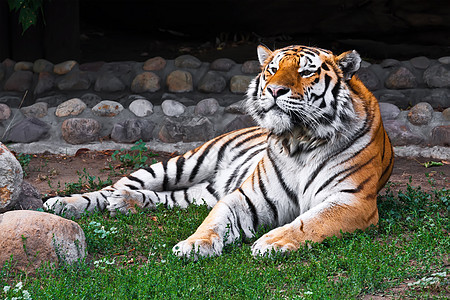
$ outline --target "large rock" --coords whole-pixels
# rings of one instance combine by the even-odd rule
[[[145,117],[153,113],[153,104],[149,101],[145,99],[141,98],[139,98],[130,103],[130,104],[128,108],[132,113],[139,117]]]
[[[450,145],[450,125],[445,125],[441,126],[438,126],[432,129],[432,136],[431,141],[432,139],[432,145],[439,145],[449,147]]]
[[[400,109],[395,105],[390,103],[382,102],[380,104],[379,102],[380,113],[383,121],[392,120],[397,118],[397,117],[400,113]]]
[[[390,89],[402,89],[415,88],[417,85],[417,81],[413,73],[408,69],[404,67],[398,67],[390,73],[385,82],[385,86]]]
[[[431,88],[450,87],[450,66],[448,65],[442,65],[438,64],[430,67],[424,72],[423,77],[424,82]]]
[[[240,115],[242,116],[237,116],[234,120],[230,121],[224,128],[223,134],[224,133],[225,133],[233,131],[239,129],[256,126],[257,125],[256,123],[251,116],[247,115]]]
[[[251,81],[254,77],[252,76],[240,75],[236,75],[231,78],[230,85],[230,89],[232,93],[240,94],[244,94],[246,91]]]
[[[48,72],[40,72],[39,75],[37,84],[34,90],[34,94],[37,95],[41,94],[50,90],[54,87],[55,81],[55,79],[53,75]]]
[[[54,64],[44,59],[38,59],[34,62],[33,67],[34,74],[35,73],[48,72],[52,72],[54,67]]]
[[[148,120],[140,119],[128,119],[124,121],[115,124],[112,130],[111,139],[119,143],[133,143],[141,139],[144,141],[149,141],[153,136],[153,131],[155,127],[154,123]]]
[[[251,60],[243,63],[241,67],[241,71],[245,74],[256,74],[260,72],[261,72],[261,67],[260,63],[256,60]]]
[[[45,102],[38,102],[34,104],[20,109],[24,116],[30,118],[34,117],[37,118],[41,118],[47,115],[48,109],[48,104]]]
[[[383,122],[384,127],[390,139],[393,146],[416,145],[420,144],[425,141],[421,136],[413,132],[404,122],[397,120],[388,120]]]
[[[97,121],[93,119],[83,118],[72,118],[64,121],[61,128],[63,137],[66,142],[72,144],[81,144],[93,142],[98,139],[101,128],[101,124]]]
[[[97,115],[99,116],[108,117],[113,117],[119,114],[124,108],[119,102],[107,100],[103,100],[92,108],[92,112]]]
[[[96,105],[102,101],[102,98],[99,96],[95,94],[89,93],[87,93],[82,96],[81,95],[81,100],[90,108],[92,108]]]
[[[144,63],[143,70],[148,71],[156,71],[164,69],[166,65],[166,61],[164,58],[160,57],[155,57],[150,59],[149,59]]]
[[[5,104],[1,103],[0,104],[0,122],[8,119],[11,115],[11,110],[9,106]]]
[[[200,67],[202,63],[201,62],[199,59],[191,55],[182,55],[178,57],[177,57],[174,62],[175,66],[179,68],[193,68],[195,69]]]
[[[55,114],[57,117],[76,116],[80,114],[85,110],[87,106],[83,101],[78,98],[74,98],[61,103],[56,109]]]
[[[428,103],[424,102],[421,102],[412,107],[408,114],[408,119],[412,124],[417,125],[424,125],[428,124],[431,120],[433,116],[433,110],[432,106]]]
[[[17,62],[14,67],[14,71],[32,71],[33,69],[33,63],[31,62],[23,61],[19,61],[21,62]]]
[[[192,118],[188,117],[180,117],[175,119],[171,118],[167,118],[165,122],[161,128],[159,134],[159,139],[165,143],[188,142],[202,141],[206,141],[210,139],[214,136],[214,127],[207,117],[196,117]]]
[[[23,92],[30,89],[31,87],[32,82],[33,78],[33,73],[30,71],[16,71],[11,75],[5,83],[4,88],[5,91],[12,91]]]
[[[39,193],[38,190],[29,183],[23,180],[21,188],[21,191],[18,197],[18,200],[13,208],[13,210],[32,210],[43,209],[43,203]]]
[[[144,72],[142,73],[137,75],[133,80],[131,84],[131,91],[135,93],[154,92],[158,91],[160,88],[160,80],[159,76],[158,76],[152,72]]]
[[[217,72],[213,71],[208,71],[202,78],[199,83],[198,86],[198,90],[202,92],[209,93],[222,93],[226,86],[226,81],[224,77],[222,75]]]
[[[0,213],[4,212],[9,210],[15,206],[18,200],[19,195],[20,195],[23,178],[23,172],[20,164],[13,154],[9,150],[7,147],[0,142]],[[2,249],[0,246],[0,255],[2,255]],[[2,230],[0,230],[0,235],[2,234]],[[0,238],[0,244],[3,239]]]
[[[32,272],[38,268],[44,263],[49,263],[57,265],[61,262],[70,264],[78,261],[82,259],[86,256],[87,245],[84,233],[80,226],[76,223],[58,216],[47,213],[27,210],[20,210],[3,213],[0,217],[0,266],[3,266],[5,262],[10,260],[12,255],[13,265],[14,269],[23,271]]]
[[[74,67],[78,65],[78,63],[77,62],[73,60],[68,60],[70,61],[67,61],[54,65],[53,72],[59,75],[63,75],[69,73]]]
[[[172,72],[167,76],[166,83],[170,92],[180,93],[193,91],[193,81],[191,73],[190,73],[186,71],[179,70],[177,70]]]
[[[181,115],[185,112],[186,108],[183,104],[177,101],[173,100],[165,100],[161,105],[162,110],[165,115],[171,117],[177,117]]]
[[[56,84],[59,90],[85,90],[90,88],[91,82],[89,77],[87,73],[78,71],[79,70],[74,70],[74,71],[67,74],[63,76],[63,78]]]
[[[220,58],[218,59],[217,59],[211,63],[210,68],[212,70],[220,71],[224,71],[226,72],[230,70],[235,64],[236,66],[236,62],[228,58]]]
[[[36,118],[28,118],[24,119],[12,126],[8,132],[6,139],[11,142],[28,143],[38,141],[44,137],[46,137],[51,127],[51,126],[44,122]]]
[[[100,92],[117,92],[122,91],[126,88],[124,83],[111,72],[106,72],[104,73],[99,75],[96,81],[94,86],[94,90]]]
[[[380,82],[376,74],[369,68],[360,68],[357,73],[358,78],[362,81],[367,88],[372,91],[379,89],[381,87]]]
[[[220,106],[217,100],[213,98],[202,99],[196,106],[194,112],[199,115],[208,116],[213,115],[216,113]]]

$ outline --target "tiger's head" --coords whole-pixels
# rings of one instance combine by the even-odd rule
[[[314,139],[330,140],[338,133],[349,128],[348,123],[356,118],[349,89],[347,83],[359,68],[361,60],[359,54],[355,51],[346,52],[338,56],[333,55],[330,51],[312,47],[298,46],[291,46],[273,51],[261,45],[257,49],[262,71],[251,83],[247,92],[246,106],[249,113],[261,127],[266,128],[276,135],[280,135],[297,131]]]

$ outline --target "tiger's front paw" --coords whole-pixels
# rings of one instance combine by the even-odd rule
[[[223,241],[216,233],[211,230],[209,234],[200,236],[200,235],[195,234],[185,240],[180,242],[174,246],[172,250],[174,254],[179,257],[183,257],[192,258],[196,260],[200,257],[216,256],[221,255],[223,247]]]
[[[86,206],[80,207],[82,206],[76,194],[75,196],[69,197],[57,197],[49,198],[43,205],[44,210],[49,212],[69,218],[73,217],[75,218],[79,218],[84,210]]]
[[[296,250],[300,247],[300,242],[297,241],[297,239],[293,238],[292,233],[288,229],[283,226],[272,230],[268,233],[264,235],[260,238],[253,244],[251,249],[253,256],[259,256],[269,255],[274,252],[284,252]]]

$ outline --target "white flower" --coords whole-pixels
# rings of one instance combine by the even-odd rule
[[[26,290],[24,290],[22,291],[23,299],[27,300],[31,300],[32,299],[30,293]]]
[[[18,282],[15,287],[20,290],[23,286],[23,283],[22,282]]]
[[[3,289],[4,292],[7,293],[8,293],[8,292],[11,288],[11,286],[4,286]]]

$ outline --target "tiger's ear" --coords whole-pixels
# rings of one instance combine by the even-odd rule
[[[264,65],[264,64],[269,56],[272,54],[272,51],[265,46],[261,44],[257,47],[257,53],[259,61],[261,66]]]
[[[336,57],[336,62],[339,67],[342,71],[344,76],[344,80],[350,80],[353,75],[358,71],[360,67],[361,59],[360,55],[354,50],[352,51],[347,51]]]

